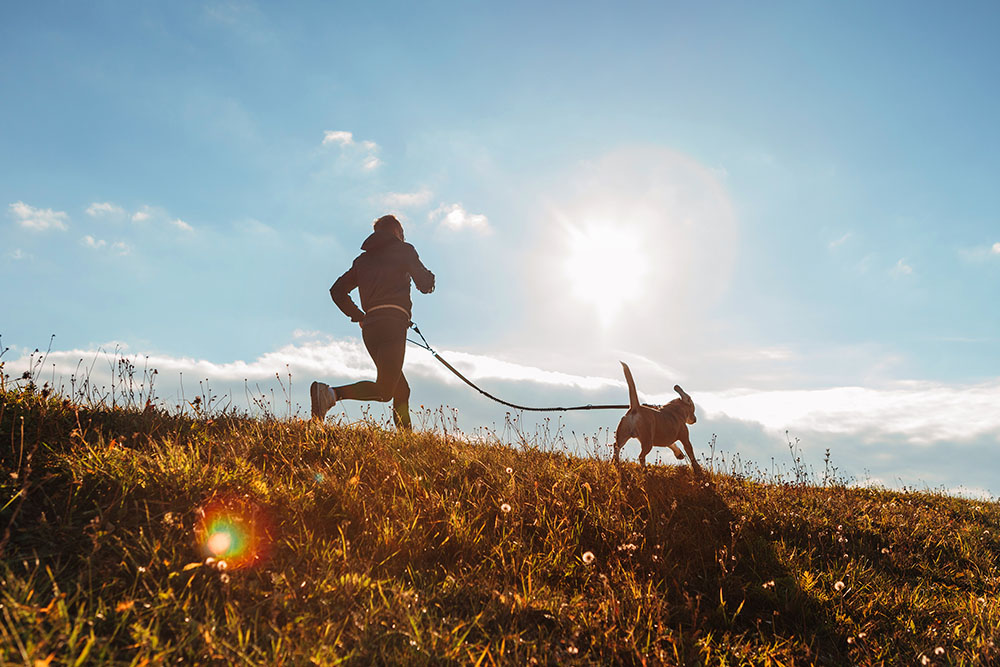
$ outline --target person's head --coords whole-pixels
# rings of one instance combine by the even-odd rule
[[[373,226],[375,232],[384,231],[394,234],[400,241],[405,240],[403,228],[398,219],[392,215],[384,215],[375,221]]]

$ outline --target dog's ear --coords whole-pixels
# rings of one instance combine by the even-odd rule
[[[695,416],[695,406],[693,401],[689,395],[678,385],[675,385],[674,389],[680,396],[683,403],[688,407],[689,413],[685,421],[689,424],[695,424],[697,420]]]

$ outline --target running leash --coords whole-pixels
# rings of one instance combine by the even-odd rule
[[[599,410],[614,409],[630,409],[629,404],[619,405],[588,405],[565,407],[533,407],[518,405],[499,398],[487,392],[475,384],[455,368],[431,347],[415,323],[411,322],[410,326],[423,342],[419,342],[408,338],[408,341],[428,351],[443,365],[465,383],[486,397],[501,404],[518,410],[543,412],[560,411]]]

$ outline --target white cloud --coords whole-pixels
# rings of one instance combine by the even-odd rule
[[[248,218],[232,223],[235,229],[243,233],[254,236],[274,236],[276,232],[274,228],[254,218]]]
[[[143,208],[137,211],[130,217],[133,222],[143,222],[149,220],[151,216],[151,210],[149,206],[144,206]]]
[[[472,229],[484,233],[490,233],[492,229],[486,216],[481,214],[469,214],[460,203],[448,205],[442,205],[429,214],[429,220],[438,221],[440,226],[451,230]]]
[[[16,248],[11,252],[6,255],[11,259],[17,261],[33,259],[33,255],[29,253],[25,253],[22,249]]]
[[[124,216],[126,212],[123,208],[109,202],[93,202],[86,210],[87,215],[94,217],[100,217],[111,216],[115,217]]]
[[[991,261],[1000,255],[1000,242],[996,242],[991,245],[988,244],[969,248],[962,248],[958,250],[959,257],[964,260],[971,263],[977,263],[987,261]]]
[[[37,231],[45,231],[51,229],[67,230],[67,213],[50,209],[41,209],[30,206],[21,201],[9,205],[9,212],[21,227]]]
[[[840,237],[828,243],[828,247],[831,249],[837,248],[845,243],[853,237],[853,232],[847,232]]]
[[[894,276],[899,277],[913,274],[913,268],[904,260],[906,259],[901,257],[891,271]]]
[[[896,383],[886,388],[844,387],[810,390],[763,391],[743,390],[701,394],[695,399],[706,411],[760,424],[777,433],[786,429],[852,435],[867,439],[890,435],[899,436],[914,444],[967,441],[984,435],[995,434],[1000,438],[1000,412],[994,408],[1000,403],[1000,379],[991,382],[972,385],[951,385],[940,383],[907,381]]]
[[[184,232],[192,232],[193,228],[191,225],[179,218],[177,218],[173,220],[172,219],[171,224]]]
[[[322,145],[337,144],[343,146],[348,146],[354,144],[353,133],[346,131],[325,131],[323,136]]]
[[[362,168],[366,171],[371,171],[381,166],[382,162],[376,155],[379,148],[376,142],[368,140],[356,141],[352,132],[340,130],[341,131],[324,131],[324,136],[322,142],[322,146],[333,145],[337,145],[344,149],[355,148],[354,154],[359,147],[365,154],[362,160]]]
[[[410,208],[424,206],[428,204],[434,194],[428,188],[423,188],[418,191],[410,193],[388,193],[381,195],[378,199],[381,205],[391,208]]]
[[[723,350],[719,350],[716,354],[721,357],[725,357],[739,361],[788,361],[796,359],[799,355],[791,348],[784,346],[770,346],[768,347],[733,347]]]
[[[98,240],[90,235],[86,235],[81,239],[81,243],[86,247],[93,249],[98,249],[103,248],[106,244],[106,240]]]
[[[129,245],[122,241],[118,241],[114,242],[109,245],[107,241],[103,239],[97,239],[91,235],[85,235],[81,240],[81,244],[86,247],[95,250],[100,250],[107,247],[116,254],[123,256],[131,253],[131,249]]]

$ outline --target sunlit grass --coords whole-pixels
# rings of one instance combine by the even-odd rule
[[[850,488],[834,477],[811,483],[797,467],[793,480],[729,473],[695,479],[686,467],[616,468],[605,459],[580,458],[527,437],[515,448],[487,435],[470,440],[439,431],[399,434],[373,423],[317,426],[290,418],[253,418],[211,409],[180,415],[145,408],[145,399],[87,406],[8,379],[0,392],[0,546],[0,662],[20,664],[148,663],[355,664],[773,664],[986,664],[999,659],[1000,623],[1000,505],[926,493]]]

